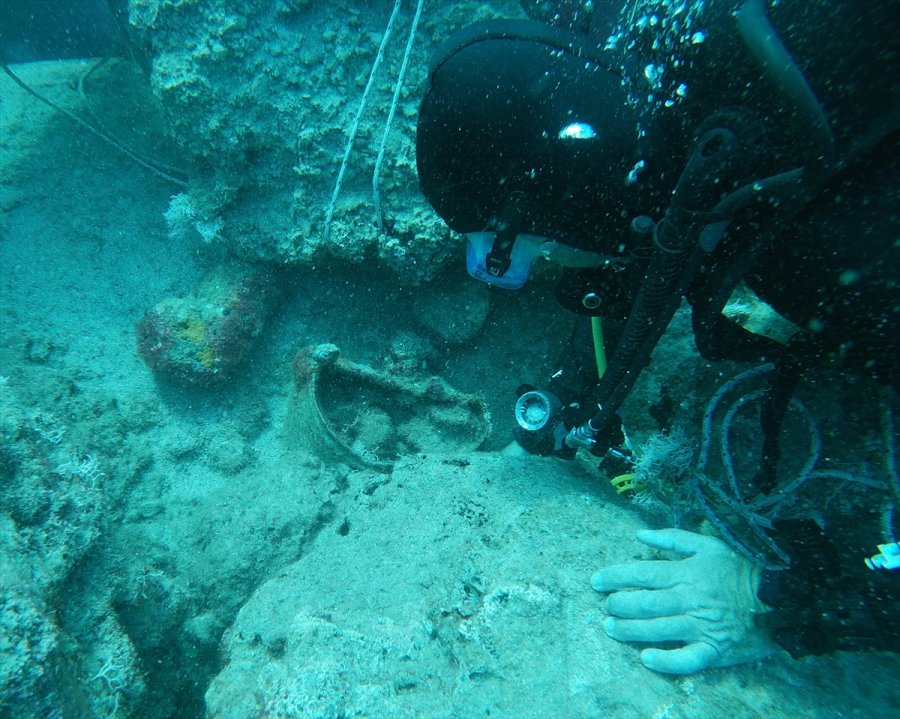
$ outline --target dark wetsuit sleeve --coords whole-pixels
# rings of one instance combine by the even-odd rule
[[[860,526],[872,527],[871,544],[848,541],[839,546],[834,538],[838,536],[854,536],[838,531],[844,527],[830,525],[827,535],[815,522],[807,520],[788,520],[776,522],[776,539],[791,558],[791,568],[781,571],[763,571],[757,597],[774,609],[758,617],[758,623],[769,630],[774,640],[795,658],[838,650],[870,649],[900,652],[900,624],[896,621],[900,607],[900,570],[869,570],[863,559],[877,552],[877,524],[856,515],[850,528],[857,531]]]
[[[593,342],[590,317],[578,316],[574,324],[572,334],[563,349],[557,362],[557,368],[550,381],[549,388],[560,400],[565,405],[582,402],[589,394],[598,381],[598,374]],[[589,409],[584,420],[592,415]]]

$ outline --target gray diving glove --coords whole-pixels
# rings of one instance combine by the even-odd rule
[[[641,653],[641,661],[649,669],[663,673],[685,675],[716,667],[723,667],[764,658],[777,648],[765,632],[754,624],[754,615],[768,609],[756,596],[760,570],[717,538],[674,529],[638,531],[637,539],[657,549],[674,551],[685,558],[677,560],[645,560],[607,567],[594,574],[591,581],[594,590],[610,593],[607,610],[610,615],[603,626],[607,635],[619,641],[650,643],[681,642],[681,647],[668,649],[646,648]]]

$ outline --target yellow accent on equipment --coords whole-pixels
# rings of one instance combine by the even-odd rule
[[[629,491],[636,492],[644,491],[645,487],[640,481],[638,475],[631,473],[614,476],[610,481],[618,494],[622,494]]]
[[[602,323],[602,317],[596,316],[592,316],[591,321],[594,349],[598,373],[598,378],[602,378],[607,368],[607,361],[604,342]]]

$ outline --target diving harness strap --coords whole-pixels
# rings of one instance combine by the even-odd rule
[[[652,350],[667,327],[707,253],[714,251],[736,212],[755,203],[777,199],[788,212],[796,212],[820,189],[833,171],[834,142],[822,108],[766,17],[761,0],[746,0],[737,14],[738,32],[766,74],[815,129],[816,141],[806,150],[803,166],[765,178],[747,181],[745,168],[755,164],[755,150],[727,120],[701,134],[674,192],[672,202],[654,231],[654,252],[616,350],[591,399],[598,411],[588,422],[572,429],[564,441],[572,448],[587,447],[596,453],[607,448],[599,445],[615,421],[616,413],[649,359]],[[722,198],[722,188],[738,187]]]

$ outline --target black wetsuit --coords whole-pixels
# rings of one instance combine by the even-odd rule
[[[510,261],[514,238],[530,234],[603,256],[591,269],[567,270],[557,294],[563,305],[583,315],[603,315],[611,358],[599,381],[582,320],[550,386],[565,404],[579,400],[579,409],[563,411],[565,431],[529,433],[528,449],[572,453],[575,442],[601,450],[617,441],[615,414],[683,296],[689,300],[698,348],[705,358],[772,362],[775,367],[760,413],[763,444],[753,485],[765,495],[775,490],[779,428],[801,372],[822,362],[897,387],[900,244],[896,236],[900,172],[900,44],[900,14],[891,0],[814,0],[774,3],[752,0],[672,3],[661,0],[593,4],[572,0],[522,0],[537,20],[478,23],[447,38],[432,63],[418,118],[417,161],[421,191],[448,225],[459,234],[496,232],[499,259]],[[777,640],[795,656],[861,646],[900,651],[900,570],[869,570],[863,561],[898,528],[885,526],[883,507],[865,503],[850,517],[825,517],[825,529],[805,520],[776,521],[773,537],[790,559],[790,569],[764,572],[759,596],[774,609],[763,618]],[[721,309],[740,280],[800,329],[786,346],[748,332],[725,317]],[[900,499],[881,492],[871,504]]]
[[[900,304],[900,245],[896,240],[900,169],[898,109],[900,105],[900,15],[892,2],[833,2],[816,0],[765,7],[768,18],[823,108],[833,137],[833,168],[824,182],[793,211],[771,206],[755,207],[735,217],[719,247],[705,260],[686,294],[694,309],[694,324],[699,350],[710,359],[777,360],[788,350],[745,332],[722,317],[720,309],[736,280],[741,280],[802,330],[805,340],[793,360],[798,371],[827,355],[847,368],[896,386],[899,355],[897,317]],[[764,148],[758,169],[762,177],[783,172],[815,156],[817,139],[790,97],[780,94],[740,37],[733,16],[741,2],[706,3],[707,9],[692,25],[667,15],[662,2],[628,3],[620,16],[607,11],[593,19],[571,10],[567,15],[541,14],[606,39],[619,51],[630,97],[646,129],[644,164],[640,180],[646,191],[632,197],[631,215],[662,216],[689,155],[693,136],[707,117],[721,109],[739,107],[757,124]],[[848,516],[828,518],[824,531],[813,521],[778,521],[774,537],[791,558],[790,570],[764,572],[759,594],[774,610],[761,619],[779,643],[795,657],[841,649],[872,648],[900,652],[900,571],[872,571],[862,562],[884,538],[880,506]],[[596,376],[591,354],[575,332],[569,356],[561,363],[567,369],[553,387],[568,400],[586,391]],[[585,315],[581,300],[588,292],[610,293],[608,274],[584,270],[569,272],[558,293],[563,304]],[[632,298],[619,282],[611,319],[623,321]],[[526,10],[549,3],[522,2]],[[601,309],[610,317],[610,302]]]

